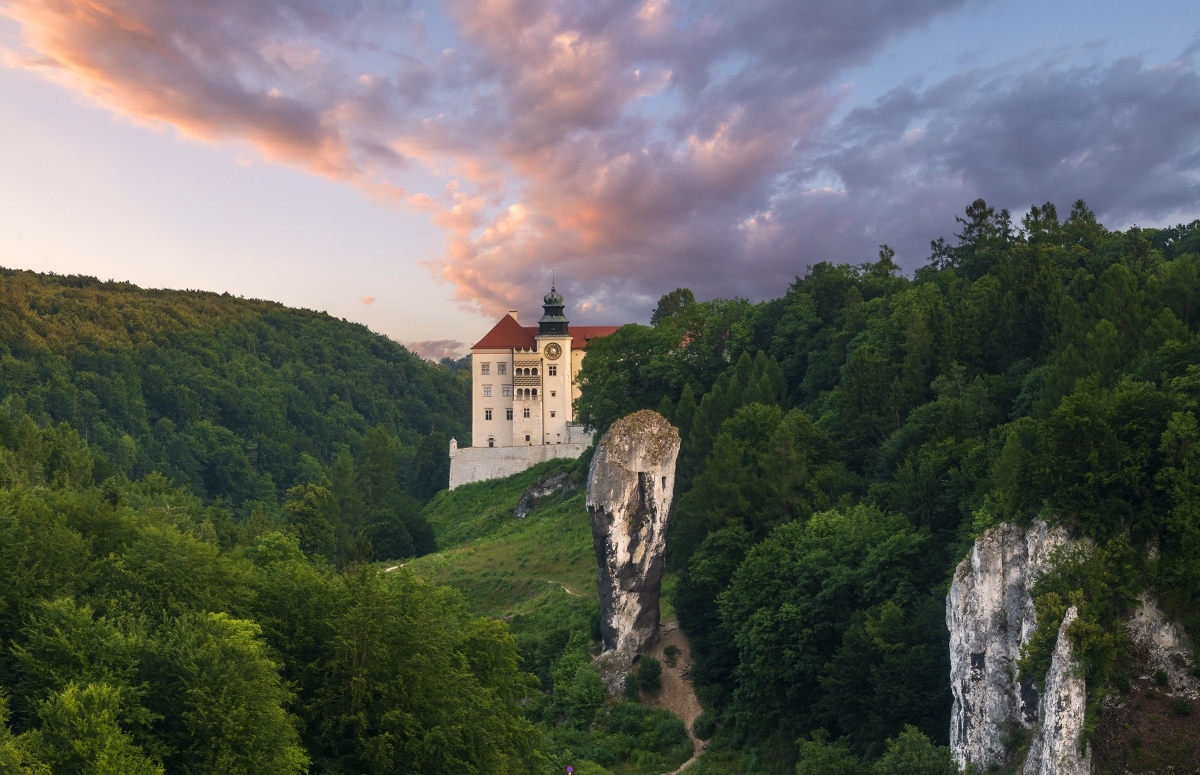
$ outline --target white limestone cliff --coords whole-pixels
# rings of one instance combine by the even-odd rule
[[[1007,730],[1014,725],[1032,729],[1038,718],[1038,693],[1032,680],[1016,681],[1020,648],[1034,632],[1036,621],[1030,592],[1039,575],[1049,567],[1052,552],[1069,541],[1065,530],[1037,521],[1027,529],[1005,523],[990,529],[977,539],[970,555],[958,565],[947,599],[947,623],[950,633],[951,685],[953,700],[950,735],[952,753],[961,766],[971,762],[980,772],[1003,762],[1007,753],[1003,744]]]
[[[598,586],[601,608],[601,630],[605,652],[614,652],[618,663],[627,667],[639,650],[653,639],[659,623],[659,595],[665,560],[664,551],[674,485],[675,465],[680,445],[679,433],[662,415],[645,409],[620,419],[606,432],[595,450],[589,473],[586,504],[592,519],[593,543],[599,567]]]
[[[1080,743],[1084,728],[1087,697],[1085,681],[1081,673],[1068,630],[1077,617],[1077,610],[1073,605],[1066,613],[1059,628],[1055,650],[1046,679],[1038,713],[1038,721],[1021,775],[1088,775],[1091,771],[1091,748],[1081,752]]]

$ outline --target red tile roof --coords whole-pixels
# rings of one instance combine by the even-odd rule
[[[533,349],[537,346],[534,337],[538,331],[538,327],[523,327],[510,315],[505,315],[496,324],[482,339],[470,349]]]
[[[607,336],[615,332],[619,326],[569,326],[569,332],[573,338],[572,343],[572,349],[575,350],[583,349],[592,338]]]
[[[537,345],[535,338],[539,330],[537,326],[521,326],[511,315],[505,315],[480,341],[473,345],[472,350],[489,349],[535,349]],[[572,338],[572,350],[583,349],[592,338],[606,336],[616,331],[618,326],[572,326],[568,329]]]

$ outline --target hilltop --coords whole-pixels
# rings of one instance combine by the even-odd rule
[[[469,421],[469,374],[428,363],[395,342],[359,324],[272,302],[199,291],[149,290],[128,283],[0,269],[0,393],[12,418],[28,414],[38,424],[69,422],[97,457],[96,480],[115,475],[135,479],[155,470],[209,501],[219,499],[244,515],[255,502],[273,503],[289,486],[312,479],[315,466],[331,467],[342,449],[358,455],[371,428],[380,427],[396,441],[401,465],[410,468],[420,443],[433,432],[464,437]],[[438,470],[411,472],[407,488],[424,499],[443,487]]]

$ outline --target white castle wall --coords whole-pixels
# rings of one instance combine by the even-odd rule
[[[449,449],[450,463],[449,489],[452,490],[462,484],[509,476],[523,471],[548,460],[562,458],[576,459],[590,446],[590,437],[582,441],[575,441],[573,436],[568,443],[502,447],[471,447],[459,449],[455,440],[451,440]]]

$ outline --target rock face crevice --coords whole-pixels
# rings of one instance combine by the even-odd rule
[[[1003,762],[1007,754],[1004,743],[1014,726],[1031,729],[1038,720],[1039,695],[1032,680],[1016,681],[1021,646],[1030,638],[1037,624],[1030,591],[1039,576],[1049,568],[1053,552],[1069,540],[1065,530],[1037,521],[1027,529],[1005,523],[988,530],[977,539],[970,555],[963,559],[956,570],[947,599],[947,623],[950,633],[951,685],[953,700],[950,735],[952,752],[961,766],[971,762],[980,772]]]
[[[606,652],[617,652],[622,663],[631,661],[634,655],[654,638],[659,622],[659,597],[665,561],[664,549],[674,486],[675,466],[680,444],[679,432],[660,414],[645,409],[617,421],[604,435],[597,447],[590,466],[586,504],[592,520],[593,542],[599,569],[597,582],[600,600],[602,641]]]
[[[1084,728],[1086,709],[1086,687],[1069,634],[1069,628],[1077,617],[1077,610],[1073,605],[1066,613],[1059,628],[1056,645],[1045,681],[1045,691],[1038,714],[1038,720],[1021,775],[1089,775],[1092,766],[1090,746],[1081,752],[1080,743]]]

